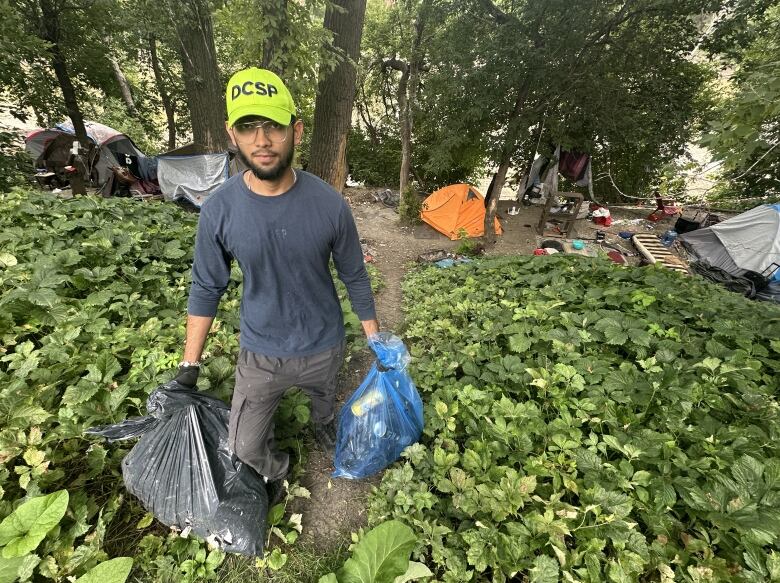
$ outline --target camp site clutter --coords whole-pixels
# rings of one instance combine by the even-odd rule
[[[130,137],[100,123],[85,121],[90,149],[83,155],[86,165],[86,174],[91,184],[103,196],[121,196],[162,194],[169,201],[183,200],[197,207],[238,168],[234,163],[231,167],[231,152],[211,154],[198,153],[198,146],[190,144],[156,156],[146,156],[134,143]],[[69,183],[74,156],[72,152],[75,135],[71,122],[65,122],[48,129],[34,130],[25,137],[25,148],[33,159],[36,170],[35,179],[43,187],[64,189]]]

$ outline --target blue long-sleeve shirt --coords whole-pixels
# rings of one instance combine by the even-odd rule
[[[228,179],[202,206],[196,239],[188,313],[197,316],[214,316],[229,280],[231,261],[236,260],[243,274],[243,292],[240,311],[240,342],[242,347],[256,353],[279,357],[307,355],[330,349],[344,338],[343,315],[329,267],[331,255],[339,277],[345,284],[353,309],[362,321],[376,318],[374,302],[355,223],[350,210],[343,197],[322,180],[306,172],[296,171],[297,181],[289,191],[277,196],[260,196],[249,190],[240,174]]]

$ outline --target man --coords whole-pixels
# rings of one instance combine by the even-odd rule
[[[378,333],[374,302],[354,220],[343,197],[319,178],[291,167],[295,146],[301,142],[304,124],[296,119],[293,98],[281,79],[270,71],[252,68],[237,72],[227,84],[227,132],[248,170],[231,178],[213,193],[201,209],[193,264],[185,347],[177,381],[194,387],[206,338],[229,279],[231,261],[236,260],[243,274],[243,293],[240,312],[240,345],[229,427],[230,445],[236,456],[255,470],[278,488],[288,473],[288,455],[275,448],[272,417],[287,389],[297,385],[311,397],[315,439],[323,450],[333,452],[336,436],[334,408],[337,376],[345,346],[343,316],[329,267],[331,257],[367,336]]]

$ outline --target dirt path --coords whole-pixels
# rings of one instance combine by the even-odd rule
[[[434,239],[415,239],[413,229],[399,226],[396,211],[363,196],[351,198],[353,212],[360,235],[375,253],[376,266],[382,277],[383,287],[376,295],[377,314],[383,330],[397,332],[403,320],[401,282],[410,264],[421,253],[431,249],[433,243],[438,248],[452,249],[458,244],[443,237]],[[304,536],[324,551],[349,542],[350,533],[366,525],[367,498],[373,486],[379,483],[381,476],[359,481],[331,478],[332,460],[314,450],[310,455],[301,484],[312,492],[310,500],[296,500],[293,511],[303,513]],[[343,403],[359,385],[374,360],[367,350],[353,357],[342,370],[339,380],[339,402]]]

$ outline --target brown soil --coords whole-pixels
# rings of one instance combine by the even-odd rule
[[[378,316],[383,330],[398,332],[403,320],[401,281],[421,253],[434,250],[454,251],[460,242],[450,240],[426,225],[407,227],[400,225],[396,211],[375,200],[372,194],[380,189],[351,189],[346,191],[360,235],[375,253],[375,263],[385,284],[376,296]],[[349,543],[351,532],[366,525],[367,498],[374,486],[379,483],[381,475],[360,482],[329,477],[333,471],[331,460],[315,450],[309,457],[300,483],[311,491],[311,498],[296,500],[293,506],[294,511],[303,513],[304,537],[324,551]],[[489,255],[531,254],[539,242],[535,229],[539,216],[539,207],[519,207],[520,213],[511,217],[507,212],[514,203],[501,201],[498,210],[505,233],[489,251]],[[626,222],[645,217],[654,209],[646,207],[611,209],[617,224],[605,229],[585,220],[577,221],[575,236],[587,241],[593,239],[598,229],[608,231],[607,240],[619,242],[627,249],[633,251],[632,245],[616,236],[619,231],[662,232],[673,227],[674,217],[655,223],[632,223]],[[339,400],[343,403],[361,382],[372,362],[371,355],[366,350],[347,363],[341,373],[339,387]]]

